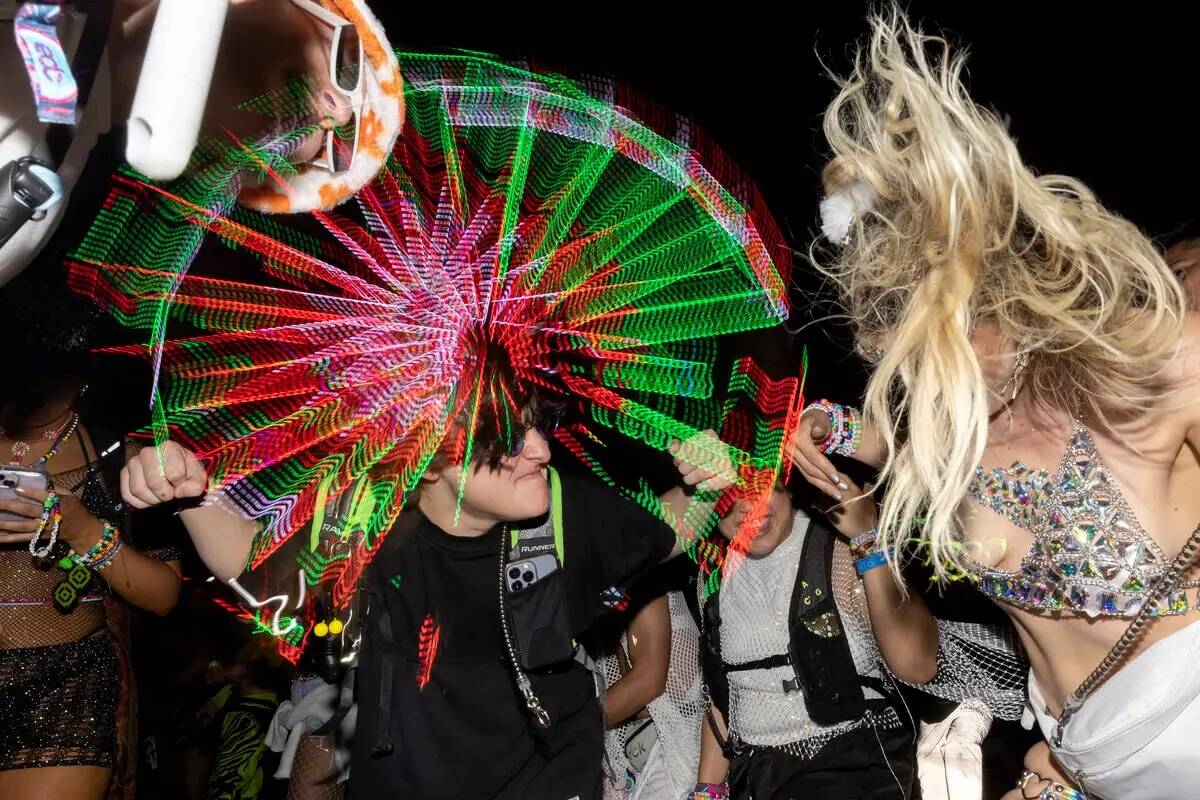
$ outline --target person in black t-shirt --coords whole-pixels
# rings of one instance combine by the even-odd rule
[[[552,718],[552,728],[543,732],[533,724],[515,687],[501,630],[498,600],[498,557],[504,517],[524,502],[545,506],[548,447],[538,431],[529,431],[521,455],[475,481],[477,496],[468,485],[458,526],[452,524],[457,469],[444,474],[422,492],[421,519],[407,536],[390,536],[369,569],[388,587],[381,599],[392,619],[400,652],[384,652],[368,637],[360,656],[358,725],[351,770],[351,797],[371,797],[396,789],[422,798],[544,798],[558,800],[599,797],[603,729],[591,672],[576,659],[531,675],[533,689]],[[671,553],[676,538],[669,527],[609,489],[567,477],[562,485],[565,601],[572,636],[579,637],[605,609],[605,597],[638,578]],[[428,618],[438,632],[437,653],[426,676],[422,674],[421,631]],[[380,684],[384,660],[394,661],[391,698],[370,697],[367,692]],[[372,758],[384,734],[391,740],[391,753]],[[378,730],[382,714],[391,716],[382,732]],[[438,492],[449,502],[439,509]]]
[[[550,455],[535,403],[525,409],[524,424],[505,436],[508,425],[481,412],[472,429],[478,446],[460,495],[463,467],[446,447],[426,469],[417,499],[384,540],[364,576],[368,602],[356,683],[357,715],[348,797],[493,798],[564,800],[600,798],[603,727],[593,676],[581,661],[570,656],[545,668],[528,670],[530,689],[551,720],[547,729],[536,724],[517,685],[499,608],[501,539],[510,522],[525,530],[547,516],[552,501],[547,466]],[[659,519],[610,489],[570,476],[561,477],[562,601],[570,637],[578,637],[637,579],[682,548],[674,531]],[[180,513],[207,563],[221,579],[239,575],[253,538],[252,525],[210,505]],[[144,504],[187,481],[207,482],[202,468],[191,454],[171,443],[147,451],[123,482],[128,493]],[[708,491],[725,487],[729,464],[712,464],[713,446],[688,442],[676,454],[683,484]],[[674,518],[681,520],[688,501],[683,489],[674,489],[663,498]]]

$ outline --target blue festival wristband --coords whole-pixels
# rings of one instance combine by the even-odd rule
[[[887,554],[884,550],[879,550],[859,559],[856,563],[856,570],[859,576],[863,575],[867,572],[878,567],[888,565]]]

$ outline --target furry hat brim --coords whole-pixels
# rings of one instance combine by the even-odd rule
[[[319,167],[300,166],[297,174],[281,176],[282,184],[269,181],[244,189],[238,197],[243,206],[267,213],[300,213],[333,208],[351,197],[376,176],[391,152],[404,120],[403,82],[397,59],[382,26],[363,0],[320,0],[323,6],[354,24],[361,39],[367,67],[363,74],[363,86],[366,102],[359,119],[358,148],[352,169],[337,175]]]

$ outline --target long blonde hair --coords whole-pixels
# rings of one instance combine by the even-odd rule
[[[1133,408],[1149,409],[1167,387],[1163,369],[1177,345],[1184,320],[1184,294],[1149,240],[1133,225],[1104,209],[1080,181],[1060,175],[1036,175],[1022,162],[1003,122],[971,101],[960,79],[964,60],[943,38],[923,35],[895,8],[870,20],[871,35],[824,117],[824,131],[834,155],[822,174],[828,194],[863,180],[880,195],[871,210],[859,216],[844,247],[827,259],[815,255],[819,267],[837,283],[861,344],[886,343],[885,351],[868,384],[864,412],[889,445],[880,533],[889,542],[921,530],[941,579],[958,563],[958,512],[987,440],[987,387],[969,336],[977,321],[996,321],[1005,340],[1032,354],[1022,386],[1040,406],[1062,410],[1104,431]]]

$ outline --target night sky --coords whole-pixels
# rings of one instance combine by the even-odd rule
[[[451,23],[396,11],[391,3],[376,3],[396,47],[460,47],[541,59],[566,71],[608,73],[673,109],[689,113],[760,182],[778,216],[802,239],[815,217],[816,174],[824,160],[819,118],[833,91],[821,63],[839,72],[847,66],[850,43],[866,34],[867,3],[849,1],[785,12],[765,10],[767,3],[721,4],[738,14],[684,7],[637,14],[616,5],[585,13],[580,4],[496,8],[495,12],[475,11]],[[1089,183],[1106,203],[1156,235],[1166,233],[1194,212],[1191,189],[1200,182],[1200,159],[1194,153],[1200,38],[1193,14],[1163,3],[1119,4],[1119,14],[1094,3],[956,3],[920,1],[908,5],[913,20],[970,47],[969,85],[976,100],[1009,115],[1023,155],[1039,171],[1071,174]]]

